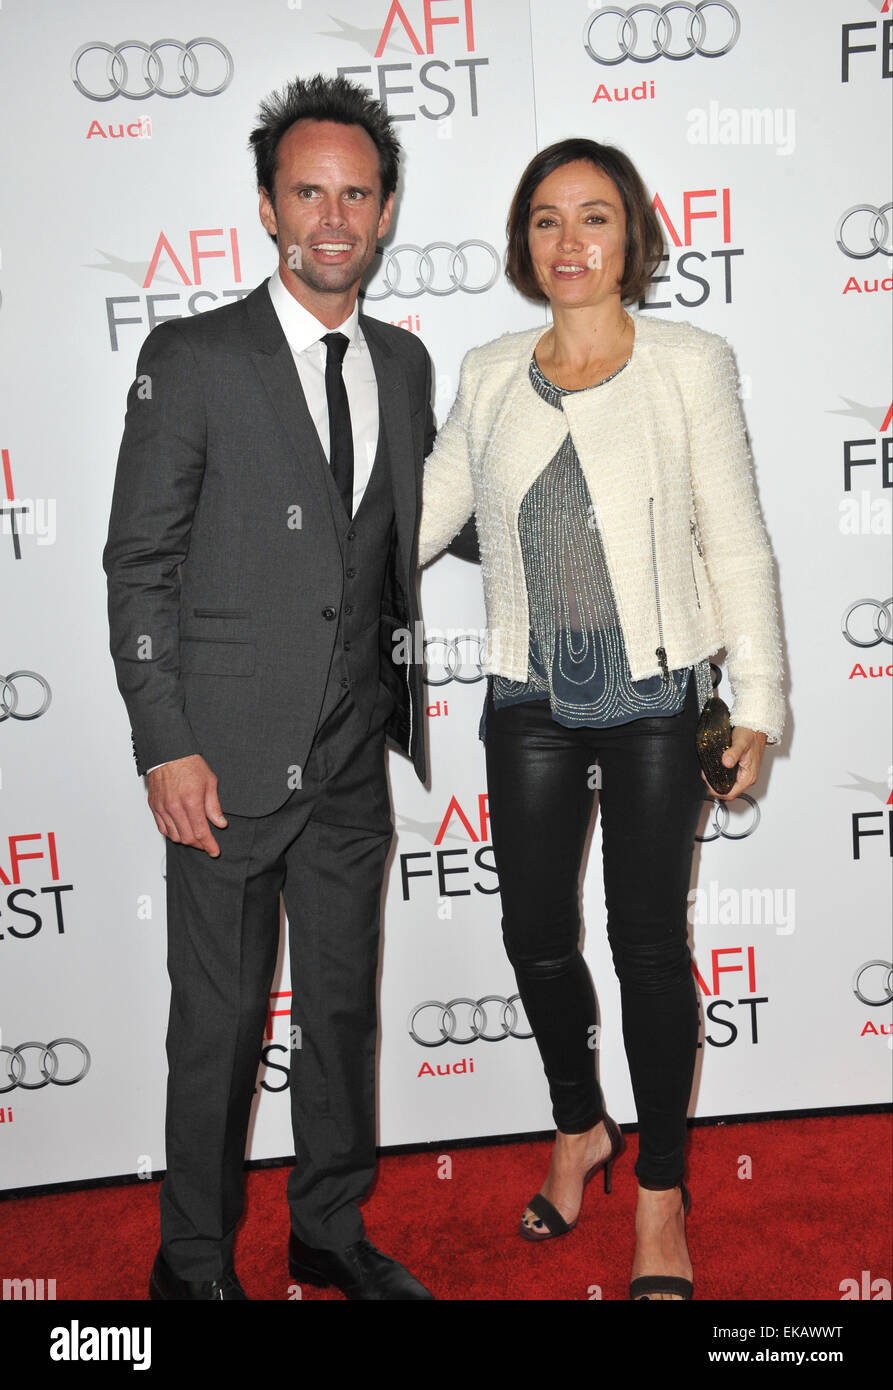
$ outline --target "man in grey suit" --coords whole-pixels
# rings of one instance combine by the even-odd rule
[[[262,104],[254,145],[262,223],[279,248],[278,266],[271,278],[238,304],[158,326],[144,343],[130,394],[105,552],[112,654],[131,723],[137,771],[148,775],[149,805],[167,843],[168,963],[172,992],[168,1035],[167,1170],[161,1193],[161,1245],[150,1279],[151,1298],[245,1299],[233,1266],[234,1231],[242,1208],[245,1142],[278,943],[280,892],[289,920],[293,1035],[289,1082],[296,1161],[288,1182],[291,1275],[362,1300],[433,1298],[410,1273],[367,1241],[358,1204],[374,1177],[376,983],[381,885],[393,831],[384,762],[385,735],[391,735],[425,778],[420,665],[394,662],[417,630],[416,543],[423,461],[433,442],[430,359],[413,335],[357,313],[358,284],[391,220],[400,149],[381,105],[342,78],[292,82]]]

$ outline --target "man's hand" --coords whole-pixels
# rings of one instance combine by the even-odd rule
[[[728,794],[722,794],[711,787],[702,771],[701,776],[707,785],[712,797],[720,800],[731,801],[744,791],[757,780],[761,760],[767,738],[765,733],[748,729],[744,727],[734,727],[732,733],[732,746],[722,754],[722,762],[727,767],[733,767],[738,763],[738,772],[736,780]]]
[[[148,773],[148,800],[159,831],[173,841],[204,850],[211,857],[219,857],[220,848],[211,831],[209,821],[219,828],[228,826],[217,796],[217,778],[201,755],[191,755],[167,763]]]

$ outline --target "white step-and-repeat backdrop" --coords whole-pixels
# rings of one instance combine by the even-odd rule
[[[167,995],[163,850],[133,768],[128,724],[108,653],[101,557],[126,394],[143,337],[160,320],[205,312],[245,294],[271,272],[271,244],[259,224],[247,141],[260,98],[296,74],[343,71],[381,97],[397,120],[406,160],[398,212],[367,292],[365,310],[422,336],[436,361],[436,412],[444,420],[466,348],[546,319],[502,278],[505,215],[518,174],[538,147],[573,134],[623,146],[641,170],[666,232],[667,257],[641,313],[687,320],[728,337],[737,354],[764,515],[778,562],[791,711],[783,744],[768,751],[757,793],[728,806],[706,801],[692,879],[690,916],[704,1031],[691,1114],[703,1117],[878,1103],[888,1099],[891,1034],[891,486],[893,482],[889,321],[893,283],[890,127],[893,21],[890,0],[835,0],[616,6],[567,0],[159,0],[5,0],[0,15],[4,108],[0,336],[3,351],[0,713],[0,1185],[8,1188],[162,1169]],[[447,555],[424,573],[422,596],[428,637],[431,788],[424,790],[400,755],[389,757],[397,838],[386,887],[379,1136],[383,1145],[544,1130],[552,1125],[544,1079],[502,948],[479,719],[485,686],[477,660],[484,617],[479,570]],[[618,1121],[635,1120],[619,1026],[618,991],[606,943],[597,824],[584,882],[585,951],[599,991],[601,1082]],[[250,1157],[289,1154],[287,964],[271,999]]]

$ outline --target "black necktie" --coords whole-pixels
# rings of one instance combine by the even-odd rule
[[[348,517],[352,517],[354,462],[352,429],[347,394],[343,379],[342,362],[349,343],[348,337],[340,333],[329,333],[322,338],[327,350],[325,377],[328,410],[330,447],[329,456],[332,473]]]

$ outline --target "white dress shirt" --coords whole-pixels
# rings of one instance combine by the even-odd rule
[[[325,382],[326,346],[321,340],[326,333],[338,331],[350,340],[341,366],[351,418],[354,453],[353,514],[356,515],[371,474],[378,443],[379,419],[377,382],[371,357],[358,321],[359,315],[357,302],[349,317],[335,329],[330,329],[317,319],[292,296],[283,283],[277,268],[268,281],[270,296],[295,362],[308,409],[327,459],[330,451],[328,408]],[[157,764],[147,773],[167,764]]]
[[[350,340],[343,360],[342,371],[350,411],[354,450],[353,515],[357,512],[370,477],[378,442],[379,419],[377,382],[371,357],[358,321],[359,313],[357,303],[348,319],[335,329],[329,329],[296,300],[283,283],[277,266],[268,283],[270,297],[292,352],[307,405],[325,454],[329,459],[329,423],[325,382],[326,346],[320,339],[329,332],[340,332]]]

